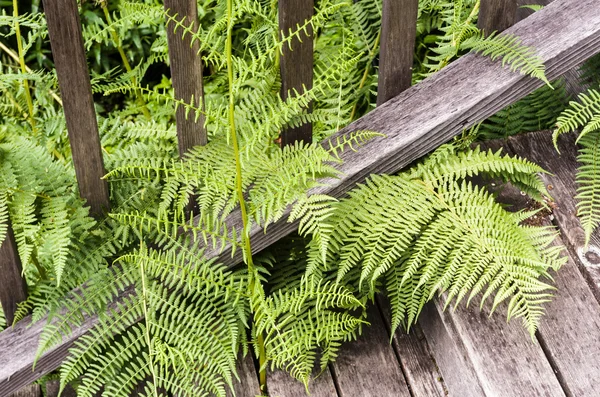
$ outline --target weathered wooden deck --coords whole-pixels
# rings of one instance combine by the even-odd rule
[[[562,233],[559,241],[566,246],[569,261],[554,277],[557,289],[554,300],[546,306],[547,312],[534,341],[517,320],[507,323],[502,309],[490,317],[475,306],[442,312],[440,303],[431,304],[424,313],[417,327],[408,335],[398,330],[390,344],[388,309],[385,301],[379,300],[376,307],[371,308],[369,319],[372,325],[359,340],[344,346],[338,360],[310,385],[311,395],[317,397],[372,397],[394,396],[431,397],[438,396],[537,397],[546,396],[595,397],[600,395],[600,234],[595,233],[588,251],[583,249],[583,232],[576,217],[574,205],[576,157],[574,137],[566,137],[560,141],[561,155],[552,147],[552,133],[548,131],[517,136],[505,141],[488,142],[486,146],[496,148],[502,146],[506,152],[529,158],[553,174],[542,176],[555,201],[553,212],[545,211],[534,220],[540,224],[553,224]],[[283,373],[271,373],[269,377],[269,396],[293,397],[306,395],[303,386]],[[253,397],[258,389],[255,370],[251,359],[247,358],[240,364],[241,382],[237,385],[236,396]],[[504,189],[499,196],[501,200],[517,209],[529,206],[527,198],[514,189]]]

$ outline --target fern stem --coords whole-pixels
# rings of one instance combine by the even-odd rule
[[[107,2],[101,2],[101,8],[102,8],[109,27],[109,31],[114,45],[119,53],[125,68],[128,73],[131,73],[133,70],[122,47],[120,43],[119,37],[116,31],[112,26],[113,21],[108,10]],[[151,116],[146,104],[140,91],[137,87],[137,81],[136,77],[132,75],[131,77],[131,81],[134,87],[136,87],[135,92],[136,98],[141,108],[142,112],[147,119],[150,120]]]
[[[7,55],[20,64],[20,60],[18,55],[14,53],[14,51],[9,48],[1,42],[0,43],[0,49],[2,49]],[[57,103],[62,107],[63,103],[59,96],[52,90],[48,90],[48,92]],[[33,73],[32,69],[25,65],[25,70],[29,73]]]
[[[18,59],[21,70],[23,74],[27,73],[27,69],[24,58],[24,54],[20,29],[20,26],[18,20],[19,13],[18,12],[18,0],[13,0],[13,15],[15,19],[14,27],[15,29],[18,52]],[[28,108],[29,112],[29,121],[32,127],[34,134],[36,131],[36,125],[34,117],[34,113],[33,104],[30,91],[29,83],[26,77],[23,81],[24,90],[26,98]]]
[[[359,93],[364,86],[370,70],[370,67],[375,57],[378,53],[376,50],[379,45],[381,34],[381,28],[377,35],[372,48],[370,49],[369,58],[364,72],[358,88]],[[353,107],[350,117],[350,121],[353,121],[354,119],[358,104],[358,102],[356,102]]]
[[[233,18],[232,0],[227,0],[227,36],[225,46],[228,81],[228,89],[229,103],[228,114],[229,130],[231,137],[236,165],[236,190],[240,207],[243,225],[242,238],[243,247],[249,272],[248,288],[250,293],[250,299],[253,299],[255,287],[260,287],[260,281],[257,276],[252,256],[251,244],[249,236],[249,231],[250,225],[246,203],[243,193],[241,159],[235,124],[234,112],[235,108],[233,86],[234,82],[232,52],[232,40]],[[262,392],[266,392],[266,353],[263,335],[258,335],[257,339],[260,367],[259,372],[260,388]],[[262,300],[262,295],[258,298]]]
[[[145,326],[145,334],[146,342],[148,347],[149,361],[150,359],[149,365],[153,380],[153,384],[154,396],[158,397],[157,384],[157,377],[156,372],[154,366],[153,355],[150,332],[148,319],[147,298],[146,277],[145,273],[144,260],[140,260],[140,273],[142,284],[143,310],[144,314]],[[143,242],[140,243],[141,248],[143,248]]]

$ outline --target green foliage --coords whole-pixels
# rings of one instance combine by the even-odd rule
[[[540,279],[548,276],[548,269],[557,270],[565,260],[559,256],[562,248],[550,245],[556,234],[553,228],[524,226],[519,223],[532,214],[507,212],[486,190],[473,184],[469,179],[476,175],[503,179],[541,199],[547,193],[543,184],[536,174],[544,170],[526,160],[478,150],[459,152],[452,144],[440,148],[419,165],[396,176],[373,176],[363,185],[351,192],[348,198],[330,204],[330,210],[324,211],[321,200],[304,204],[307,208],[297,213],[310,220],[302,219],[305,231],[316,233],[309,250],[308,273],[321,276],[333,272],[337,283],[350,286],[371,299],[383,287],[391,300],[393,330],[401,325],[407,328],[414,324],[425,303],[444,291],[447,306],[454,300],[456,306],[466,297],[468,303],[481,293],[481,305],[493,295],[492,311],[503,301],[508,300],[507,318],[522,317],[525,326],[533,337],[543,313],[542,304],[548,300],[553,287]]]
[[[569,97],[566,91],[564,80],[560,79],[553,83],[552,87],[546,86],[540,88],[519,101],[503,109],[483,122],[480,129],[480,136],[487,139],[499,138],[503,138],[520,133],[545,130],[553,128],[560,113],[567,107]]]
[[[14,39],[16,22],[23,28],[24,53],[41,68],[24,72],[8,50],[0,59],[0,241],[4,240],[10,216],[30,290],[29,297],[19,308],[17,320],[32,311],[34,321],[48,315],[50,321],[40,338],[39,357],[84,323],[87,315],[97,315],[101,321],[89,334],[79,339],[60,371],[61,386],[74,382],[80,395],[124,396],[142,384],[146,395],[225,395],[235,377],[235,359],[253,349],[263,368],[283,368],[307,385],[314,368],[335,359],[341,343],[356,338],[365,322],[365,306],[378,290],[388,290],[394,306],[394,327],[413,324],[424,302],[443,290],[458,304],[466,296],[495,294],[494,303],[509,300],[508,317],[523,317],[528,330],[534,331],[550,288],[542,279],[549,267],[559,267],[558,250],[545,246],[554,237],[548,230],[518,225],[528,214],[508,214],[485,190],[470,183],[471,175],[483,174],[508,180],[537,199],[546,193],[535,175],[540,169],[525,161],[446,145],[416,167],[397,176],[375,176],[343,200],[306,193],[327,177],[335,177],[343,150],[360,150],[359,146],[379,133],[359,130],[322,144],[318,143],[375,106],[382,3],[378,1],[319,0],[313,18],[280,36],[276,1],[199,1],[199,28],[165,12],[161,3],[145,0],[82,4],[83,35],[90,62],[112,211],[95,221],[78,195],[55,73],[44,52],[48,45],[45,20],[37,8],[18,17],[0,15],[1,43]],[[511,36],[483,37],[475,25],[479,2],[471,0],[420,1],[414,80],[422,79],[472,49],[500,58],[514,69],[543,79],[543,65]],[[190,101],[174,100],[170,79],[165,76],[169,60],[164,26],[198,42],[204,65],[204,110]],[[279,63],[280,51],[296,37],[304,41],[309,26],[316,33],[313,88],[282,101]],[[247,235],[251,227],[265,228],[282,217],[290,206],[303,234],[312,236],[310,240],[296,237],[255,259]],[[178,159],[173,115],[180,106],[194,119],[204,113],[209,142]],[[282,130],[312,122],[315,141],[280,148],[274,143]],[[248,268],[234,271],[206,257],[228,250],[242,250]],[[244,210],[243,226],[226,223],[237,209]],[[449,230],[449,224],[459,217],[462,227]],[[545,91],[537,101],[546,104],[550,95]],[[36,99],[30,111],[28,98]]]

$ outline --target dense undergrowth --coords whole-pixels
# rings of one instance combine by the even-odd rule
[[[83,3],[81,15],[109,185],[112,211],[94,220],[78,194],[57,82],[40,1],[3,3],[0,27],[0,241],[4,240],[10,218],[29,290],[29,299],[21,304],[16,317],[55,318],[41,336],[40,355],[82,322],[82,314],[98,313],[101,323],[88,335],[80,339],[56,377],[77,387],[78,395],[124,396],[141,383],[145,395],[223,395],[235,378],[235,359],[252,349],[261,364],[261,380],[267,367],[285,369],[308,386],[313,367],[323,368],[336,356],[341,343],[356,338],[366,324],[366,307],[380,291],[391,299],[393,328],[412,326],[426,302],[447,291],[447,304],[490,300],[494,309],[503,305],[509,319],[519,317],[533,336],[552,288],[548,274],[563,263],[559,248],[550,247],[554,230],[523,225],[530,212],[509,213],[485,189],[472,184],[472,175],[504,179],[540,201],[548,195],[537,174],[544,171],[526,160],[468,148],[472,140],[550,128],[569,101],[562,80],[548,85],[466,132],[462,139],[444,145],[417,164],[395,176],[373,176],[342,200],[306,193],[324,177],[336,176],[340,150],[350,150],[379,135],[376,131],[358,131],[332,143],[321,145],[330,135],[375,107],[381,4],[375,0],[320,0],[310,23],[315,31],[314,88],[284,101],[280,97],[279,57],[281,48],[293,37],[306,38],[304,28],[279,37],[276,1],[198,1],[200,28],[196,33],[204,65],[205,113],[209,143],[178,157],[163,5],[156,1]],[[530,66],[519,71],[545,80],[543,65],[513,38],[484,38],[476,26],[478,0],[429,0],[420,2],[413,79],[415,84],[472,49],[511,59],[527,57]],[[252,255],[248,233],[253,224],[268,229],[292,205],[292,219],[300,219],[300,231],[258,255]],[[275,143],[281,130],[308,122],[313,124],[314,142],[279,148]],[[245,266],[229,268],[204,256],[205,247],[243,251]],[[241,206],[244,227],[231,229],[224,219]],[[583,119],[562,122],[561,131],[599,117],[584,111]],[[192,194],[197,202],[196,219],[192,222],[188,209]],[[181,103],[194,118],[203,110]],[[503,40],[504,52],[494,51],[496,40]],[[591,225],[598,221],[597,210],[592,210]]]

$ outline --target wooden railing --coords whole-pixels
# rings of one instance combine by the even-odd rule
[[[416,86],[410,87],[415,37],[418,0],[383,0],[383,8],[377,108],[337,133],[333,138],[361,129],[375,130],[387,136],[367,142],[358,152],[343,152],[342,177],[332,180],[316,191],[338,197],[372,173],[393,173],[440,145],[462,130],[491,115],[541,86],[542,82],[508,70],[496,62],[470,53]],[[43,0],[66,119],[80,194],[89,204],[93,214],[100,215],[109,209],[108,186],[102,178],[104,169],[76,0]],[[524,45],[534,47],[546,66],[547,78],[554,79],[600,51],[600,9],[594,0],[557,0],[549,6],[509,29],[510,33],[520,37]],[[32,366],[44,320],[32,325],[28,317],[0,334],[0,396],[6,396],[58,367],[76,339],[92,328],[98,319],[92,315],[59,345],[44,354],[38,361],[34,372]],[[190,46],[189,37],[181,41],[181,32],[176,30],[174,20],[190,23],[197,21],[196,0],[164,0],[169,17],[166,22],[172,78],[176,98],[203,106],[202,67],[197,44]],[[26,299],[26,288],[10,224],[7,237],[0,247],[0,300],[7,319],[12,320],[17,302]],[[282,98],[312,86],[312,32],[308,30],[306,40],[293,42],[293,51],[284,48],[281,60]],[[518,17],[517,0],[481,0],[479,27],[488,32],[505,29]],[[179,152],[182,156],[190,147],[207,143],[203,119],[187,118],[183,109],[177,109],[176,116]],[[279,0],[279,24],[284,35],[313,14],[313,0]],[[293,231],[297,225],[287,223],[285,218],[269,227],[267,235],[257,226],[250,231],[254,251],[259,251]],[[311,141],[311,124],[282,131],[281,144],[286,145],[298,140]],[[218,257],[224,264],[235,265],[241,261],[239,250],[233,258],[229,252],[221,253],[207,247],[207,257]],[[228,218],[229,227],[240,227],[241,214],[234,212]]]

